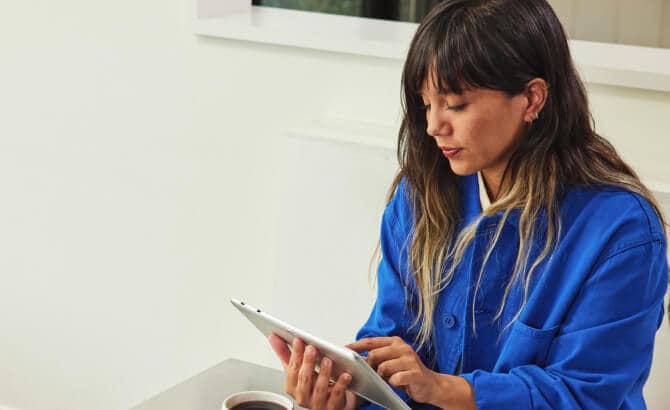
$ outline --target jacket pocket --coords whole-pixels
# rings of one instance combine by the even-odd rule
[[[555,326],[541,329],[530,326],[518,320],[511,325],[508,337],[504,340],[500,355],[495,366],[495,371],[505,372],[514,367],[525,365],[537,365],[544,368],[548,352],[552,342],[558,331],[559,326]]]

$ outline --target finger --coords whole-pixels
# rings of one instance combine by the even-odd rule
[[[276,334],[272,333],[269,337],[269,342],[273,350],[280,360],[285,371],[290,361],[291,352],[288,348],[285,340],[284,340]]]
[[[401,357],[396,359],[385,361],[380,364],[379,365],[376,370],[379,375],[384,379],[388,379],[395,374],[403,371],[410,370],[411,364],[406,357]]]
[[[295,391],[298,381],[298,375],[303,359],[304,348],[304,344],[299,338],[295,338],[292,345],[292,352],[290,358],[289,364],[286,372],[287,374],[286,376],[285,389],[288,394],[293,395]]]
[[[402,388],[411,384],[414,373],[413,371],[401,371],[394,374],[388,379],[388,383],[392,386]]]
[[[359,353],[364,352],[383,347],[389,345],[393,343],[397,337],[373,337],[369,338],[365,338],[349,344],[346,347]]]
[[[314,346],[306,346],[303,360],[298,375],[298,380],[295,392],[296,399],[302,407],[311,407],[309,401],[312,394],[315,364],[318,352]]]
[[[406,352],[402,345],[389,345],[384,347],[372,350],[368,352],[367,362],[372,368],[376,370],[379,365],[384,362],[402,357]]]
[[[327,409],[331,410],[342,409],[345,399],[345,395],[346,389],[351,381],[351,375],[347,373],[342,373],[338,378],[337,382],[332,386],[328,400],[327,405]]]
[[[323,409],[326,407],[329,388],[329,384],[332,368],[332,361],[325,357],[321,361],[319,374],[315,381],[312,396],[310,400],[311,407],[314,409]]]

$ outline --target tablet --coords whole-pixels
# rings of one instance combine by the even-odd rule
[[[267,337],[274,332],[284,340],[291,349],[294,338],[298,337],[306,343],[315,346],[322,355],[331,359],[333,364],[332,371],[335,380],[344,370],[353,376],[347,389],[371,402],[391,410],[411,410],[409,406],[394,392],[390,385],[373,370],[359,354],[347,348],[335,345],[288,324],[256,308],[233,298],[230,302],[242,313]],[[320,363],[320,356],[315,362]],[[318,372],[318,366],[314,369]]]

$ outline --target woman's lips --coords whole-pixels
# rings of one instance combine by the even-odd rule
[[[440,148],[444,156],[448,158],[451,158],[457,155],[463,149],[459,148],[455,148],[441,147]]]

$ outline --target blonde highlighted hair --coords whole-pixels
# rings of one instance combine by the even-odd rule
[[[643,197],[653,206],[660,220],[665,223],[658,204],[634,172],[620,157],[610,143],[595,132],[584,87],[574,67],[564,30],[550,5],[544,0],[445,0],[434,7],[420,24],[412,40],[402,75],[403,118],[398,136],[398,159],[401,167],[390,188],[389,199],[395,194],[401,179],[407,180],[409,200],[414,211],[414,234],[407,242],[410,268],[414,279],[413,289],[406,289],[408,301],[414,294],[418,302],[414,310],[415,343],[421,348],[429,344],[433,330],[433,317],[440,291],[451,282],[465,251],[472,242],[481,218],[503,212],[492,239],[488,245],[474,292],[479,289],[484,268],[499,239],[502,228],[512,211],[519,211],[518,249],[511,278],[506,285],[503,299],[495,316],[496,320],[500,318],[514,283],[520,283],[524,291],[521,305],[512,321],[516,319],[525,305],[530,282],[539,265],[551,256],[561,235],[560,204],[562,196],[569,187],[604,185],[620,187]],[[548,98],[538,118],[530,127],[508,164],[503,179],[506,183],[499,199],[469,226],[459,229],[461,222],[460,177],[455,175],[426,132],[426,118],[422,110],[421,89],[434,68],[437,89],[461,94],[465,88],[483,88],[501,91],[512,97],[520,93],[533,78],[543,78],[550,86]],[[538,219],[543,219],[547,229],[542,235],[544,242],[539,256],[530,260],[531,246],[541,238],[536,229]]]

